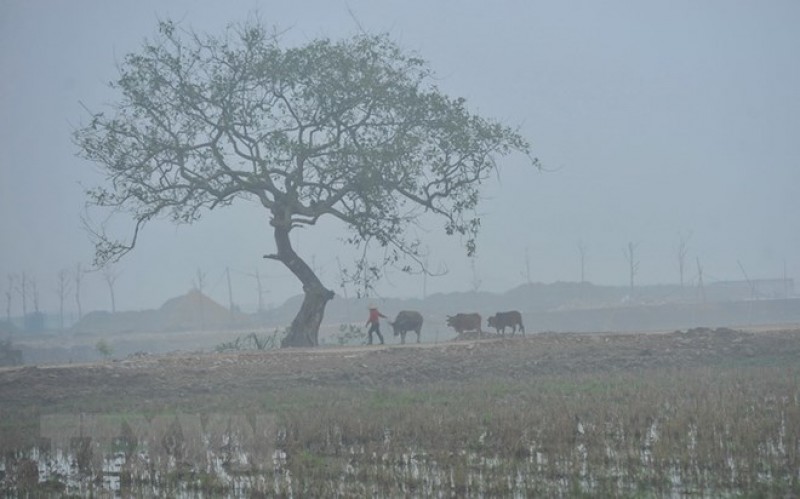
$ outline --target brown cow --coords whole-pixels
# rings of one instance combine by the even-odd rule
[[[483,321],[479,313],[460,313],[454,316],[447,316],[447,326],[452,327],[460,334],[466,331],[477,331],[481,336],[482,334],[481,325]]]
[[[515,335],[518,325],[523,335],[524,335],[525,331],[520,312],[516,311],[510,311],[506,312],[499,312],[488,318],[488,327],[494,327],[499,334],[501,331],[504,336],[506,327],[512,327],[512,335]]]

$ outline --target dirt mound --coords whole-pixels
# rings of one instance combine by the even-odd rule
[[[230,311],[196,289],[192,289],[184,295],[167,300],[158,310],[131,311],[111,313],[104,311],[91,312],[82,318],[72,329],[77,333],[109,333],[179,331],[226,329],[244,324],[248,321],[243,314]]]
[[[233,313],[196,289],[192,289],[187,294],[166,301],[159,310],[160,324],[163,330],[173,330],[177,331],[184,330],[215,328],[222,327],[234,321]]]

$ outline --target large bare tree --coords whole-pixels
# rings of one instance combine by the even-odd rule
[[[528,143],[516,130],[469,112],[463,99],[447,97],[436,87],[428,62],[403,50],[385,35],[360,34],[340,41],[317,39],[300,46],[283,47],[279,36],[254,21],[228,28],[220,37],[185,31],[171,22],[161,22],[156,37],[120,62],[120,78],[111,85],[120,95],[106,112],[93,113],[90,122],[75,132],[81,156],[98,164],[107,176],[107,183],[88,191],[89,204],[129,213],[134,222],[130,239],[118,241],[97,229],[96,264],[114,260],[133,248],[142,228],[156,217],[166,215],[177,223],[193,223],[206,211],[225,206],[243,197],[258,201],[269,214],[276,250],[264,257],[284,264],[301,282],[305,298],[284,342],[283,346],[315,346],[325,306],[334,295],[293,247],[290,235],[295,228],[315,225],[323,216],[338,219],[346,228],[344,240],[356,247],[361,257],[351,272],[363,282],[374,282],[388,265],[421,271],[420,243],[407,228],[425,213],[441,217],[445,232],[462,236],[468,255],[473,255],[480,221],[476,213],[480,186],[497,168],[497,159],[516,150],[536,165]],[[369,247],[377,247],[379,256],[367,259]]]

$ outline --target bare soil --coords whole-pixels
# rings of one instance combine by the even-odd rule
[[[558,333],[483,339],[466,338],[448,342],[381,346],[335,347],[225,353],[185,353],[131,356],[127,359],[90,364],[0,369],[0,415],[29,414],[49,410],[107,410],[110,404],[120,407],[160,408],[183,404],[202,404],[204,400],[245,405],[257,395],[294,388],[355,386],[366,388],[427,386],[440,383],[465,383],[489,379],[524,380],[546,375],[627,372],[640,370],[697,368],[702,366],[789,365],[800,360],[800,326],[747,329],[702,328],[666,333],[585,334]]]

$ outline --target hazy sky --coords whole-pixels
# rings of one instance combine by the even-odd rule
[[[265,23],[286,29],[285,43],[297,44],[319,37],[341,38],[357,31],[388,32],[401,46],[425,57],[437,73],[439,87],[450,95],[466,97],[472,110],[520,128],[549,172],[537,173],[519,156],[504,159],[499,177],[487,184],[475,272],[458,241],[440,236],[438,224],[426,236],[431,265],[449,269],[446,276],[424,280],[394,273],[377,289],[382,296],[409,296],[471,289],[476,277],[482,290],[505,291],[527,280],[526,253],[532,282],[573,281],[580,279],[578,241],[586,245],[586,279],[598,284],[627,284],[626,244],[637,243],[638,283],[678,282],[677,248],[681,234],[691,234],[688,247],[689,280],[696,278],[695,258],[699,258],[707,281],[743,278],[739,262],[753,279],[800,274],[800,31],[800,3],[795,0],[759,2],[730,0],[649,2],[627,1],[306,1],[79,1],[0,0],[0,286],[4,319],[8,275],[24,273],[36,281],[41,310],[57,310],[56,276],[60,270],[90,265],[94,250],[81,225],[83,189],[103,180],[93,165],[78,158],[70,133],[88,118],[80,103],[95,111],[117,98],[106,84],[118,75],[115,64],[155,32],[157,20],[170,18],[198,31],[216,32],[257,12]],[[226,266],[231,269],[234,300],[248,310],[256,303],[255,270],[263,276],[267,302],[278,303],[301,291],[299,283],[278,263],[260,257],[275,250],[266,212],[255,205],[243,204],[211,213],[195,225],[176,227],[165,222],[148,225],[137,248],[116,266],[117,309],[153,308],[191,288],[199,268],[206,274],[206,291],[227,305]],[[337,292],[337,255],[343,265],[351,258],[337,238],[340,227],[328,223],[294,236],[298,251],[318,268],[325,283]],[[100,273],[86,274],[82,286],[84,311],[110,308],[109,294]],[[20,298],[14,295],[12,314],[20,314]]]

